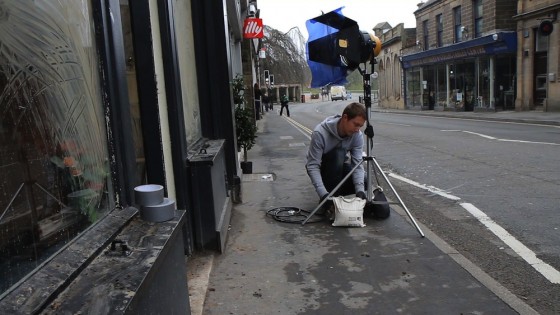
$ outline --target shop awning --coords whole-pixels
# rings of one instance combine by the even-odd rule
[[[509,53],[515,53],[517,48],[517,32],[499,32],[494,34],[485,36],[471,40],[454,44],[452,45],[408,55],[402,56],[402,64],[404,69],[417,66],[432,64],[467,58],[484,55],[493,55]]]

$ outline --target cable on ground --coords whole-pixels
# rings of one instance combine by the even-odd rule
[[[280,222],[291,223],[302,223],[309,216],[311,212],[300,208],[294,207],[279,207],[270,209],[266,213],[267,215]],[[308,220],[307,223],[313,223],[320,222],[326,219],[324,215],[314,214],[313,217]]]

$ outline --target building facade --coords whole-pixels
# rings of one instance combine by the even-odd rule
[[[103,307],[116,307],[124,313],[189,313],[184,255],[203,249],[223,251],[235,192],[239,190],[240,176],[231,82],[235,76],[253,72],[254,61],[242,59],[242,26],[250,2],[245,0],[192,1],[172,0],[125,1],[120,0],[25,0],[0,2],[0,141],[0,162],[3,178],[0,185],[0,314],[36,314],[56,304],[56,313],[75,313],[96,310],[98,290],[103,287]],[[166,197],[174,201],[176,209],[174,218],[166,222],[147,222],[139,217],[140,206],[135,202],[135,187],[146,184],[162,185]],[[149,296],[161,297],[158,303],[147,303]]]
[[[404,76],[405,103],[408,108],[462,111],[508,109],[514,109],[516,94],[516,62],[517,42],[516,25],[513,17],[516,13],[516,2],[508,0],[431,0],[418,4],[418,9],[414,12],[417,22],[416,43],[414,47],[403,48],[402,61]]]
[[[416,38],[416,29],[410,28],[411,29],[404,28],[404,24],[400,24],[392,28],[382,28],[389,25],[384,22],[374,28],[375,35],[381,40],[383,48],[377,58],[377,68],[379,81],[378,102],[379,106],[383,108],[405,109],[405,100],[404,96],[401,54],[404,48],[415,46]]]
[[[518,43],[517,56],[517,84],[516,88],[517,94],[515,106],[519,110],[526,110],[541,109],[545,111],[560,111],[560,85],[558,76],[560,69],[560,25],[558,21],[558,13],[560,9],[560,1],[550,0],[531,1],[527,0],[519,0],[517,4],[517,13],[512,19],[517,22],[517,39]]]

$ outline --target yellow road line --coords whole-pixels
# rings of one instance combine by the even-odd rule
[[[311,135],[313,131],[314,130],[312,130],[296,121],[289,117],[283,116],[282,117],[295,127],[308,134],[309,135]]]

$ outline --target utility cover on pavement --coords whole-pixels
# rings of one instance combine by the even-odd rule
[[[242,181],[246,182],[249,181],[258,181],[263,182],[274,181],[276,177],[276,175],[275,174],[261,173],[257,173],[253,174],[243,174]]]

